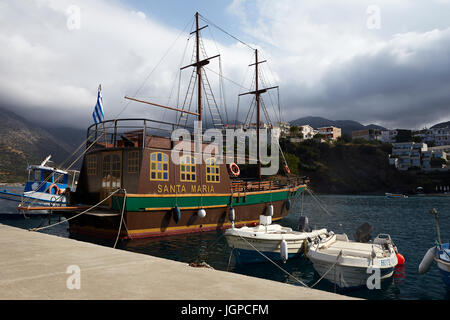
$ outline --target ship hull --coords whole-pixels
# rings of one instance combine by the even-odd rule
[[[268,207],[271,203],[274,209],[272,221],[279,220],[288,214],[290,208],[296,196],[304,190],[305,186],[298,187],[281,190],[249,193],[245,194],[221,195],[214,194],[206,195],[173,196],[169,195],[160,196],[144,195],[127,195],[126,204],[120,235],[121,239],[136,239],[202,232],[225,229],[230,228],[232,223],[229,217],[230,206],[235,209],[235,226],[254,225],[259,222],[259,216],[267,214]],[[124,197],[114,197],[112,201],[113,212],[101,213],[90,213],[82,215],[74,219],[69,220],[69,233],[104,238],[116,238],[119,232],[120,222],[122,216],[121,211]],[[174,209],[175,205],[179,208],[181,213],[178,222]],[[206,216],[202,218],[197,214],[200,209],[206,210]],[[75,216],[75,212],[64,213],[67,219]]]

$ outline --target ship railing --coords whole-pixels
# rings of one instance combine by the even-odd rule
[[[95,147],[98,148],[136,147],[145,148],[146,144],[146,137],[150,135],[155,136],[170,137],[172,133],[178,126],[177,124],[163,121],[139,118],[129,118],[125,119],[117,119],[104,121],[90,126],[87,130],[87,145],[89,146],[95,142]],[[188,130],[193,128],[187,127]]]
[[[265,181],[232,181],[232,191],[235,192],[243,192],[243,193],[247,192],[260,191],[275,190],[284,188],[289,187],[289,188],[294,187],[306,184],[310,181],[308,177],[291,177],[284,181],[275,180]]]
[[[244,192],[263,191],[280,189],[282,187],[279,181],[233,181],[232,184],[232,191],[235,192]]]

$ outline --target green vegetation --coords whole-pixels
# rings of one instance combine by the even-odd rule
[[[281,148],[285,153],[288,164],[292,173],[296,170],[303,176],[308,176],[311,180],[310,186],[315,192],[338,194],[383,194],[387,192],[413,192],[419,186],[423,187],[425,191],[430,193],[435,191],[436,185],[450,185],[450,174],[442,172],[436,173],[424,173],[419,170],[411,170],[402,172],[389,165],[388,156],[392,150],[392,146],[378,141],[368,141],[361,139],[349,140],[347,136],[342,138],[333,143],[320,143],[311,139],[300,143],[291,143],[287,140],[281,140]]]

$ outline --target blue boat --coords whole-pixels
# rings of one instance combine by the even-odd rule
[[[445,243],[437,247],[436,254],[434,258],[441,273],[442,277],[443,280],[447,287],[450,288],[450,252],[449,243]]]
[[[29,205],[48,207],[62,206],[66,205],[66,197],[64,193],[69,187],[72,192],[76,189],[76,186],[79,172],[75,170],[71,170],[67,171],[56,168],[49,165],[51,156],[49,156],[39,165],[31,165],[27,167],[28,174],[28,178],[22,194],[11,192],[6,189],[0,191],[0,198],[13,201],[20,202],[20,206]]]
[[[438,239],[435,246],[430,248],[426,253],[423,258],[419,266],[418,270],[419,274],[425,274],[429,269],[433,261],[435,261],[439,269],[442,276],[443,281],[446,285],[449,290],[450,288],[450,254],[449,243],[442,243],[441,238],[438,219],[438,215],[437,210],[433,208],[430,210],[430,214],[434,215],[436,224],[436,228]]]

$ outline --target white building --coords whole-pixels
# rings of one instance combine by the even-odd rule
[[[290,129],[291,127],[289,123],[287,122],[280,122],[276,125],[280,128],[281,135],[284,136],[288,136],[290,133]]]
[[[394,143],[398,134],[398,130],[383,130],[381,133],[381,141],[387,143]]]
[[[406,143],[393,143],[392,154],[388,156],[390,165],[394,165],[398,170],[407,170],[413,167],[420,168],[425,171],[440,170],[448,170],[445,164],[439,168],[433,168],[430,161],[434,158],[441,158],[447,161],[447,155],[450,150],[450,145],[429,148],[425,143],[404,142]]]
[[[301,133],[303,137],[303,139],[312,139],[314,136],[318,131],[314,129],[314,128],[309,125],[301,125],[303,126],[299,126],[299,133]]]
[[[422,159],[422,153],[427,152],[428,148],[427,144],[423,143],[406,142],[404,143],[393,143],[392,153],[389,157],[390,163],[395,165],[398,170],[407,170],[412,167],[416,167],[421,168],[422,164],[421,157]]]
[[[432,143],[436,146],[450,145],[450,127],[447,127],[443,128],[437,128],[421,130],[419,133],[415,134],[415,136],[421,137],[425,143]]]

